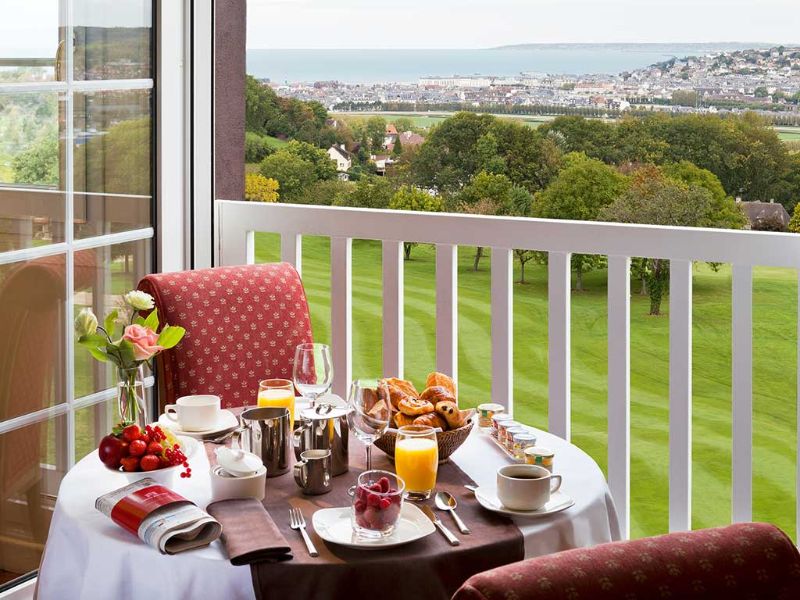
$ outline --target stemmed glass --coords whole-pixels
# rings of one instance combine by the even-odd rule
[[[356,380],[352,382],[348,399],[348,410],[347,417],[349,426],[359,440],[366,445],[366,470],[372,470],[371,455],[371,448],[374,441],[382,436],[388,427],[391,416],[391,407],[387,385],[382,381],[373,379],[369,380]]]
[[[310,399],[310,406],[314,407],[317,399],[327,393],[331,387],[333,379],[333,368],[330,349],[328,345],[316,343],[304,343],[296,346],[293,369],[293,380],[296,387],[303,397]]]

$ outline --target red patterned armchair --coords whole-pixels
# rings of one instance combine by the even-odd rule
[[[587,600],[646,600],[660,598],[679,600],[784,600],[800,598],[800,554],[790,539],[777,527],[761,523],[744,523],[730,526],[601,545],[592,548],[578,549],[540,557],[508,565],[471,577],[454,595],[453,600]]]
[[[220,396],[224,408],[255,405],[259,380],[270,378],[291,378],[295,346],[312,340],[311,323],[305,294],[298,272],[288,263],[237,266],[148,275],[140,281],[138,288],[153,295],[162,323],[184,326],[187,335],[175,349],[158,356],[159,400],[162,407],[183,395],[207,393]]]

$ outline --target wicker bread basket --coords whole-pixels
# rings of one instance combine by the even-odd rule
[[[437,431],[438,453],[440,462],[445,462],[453,452],[455,452],[467,439],[473,426],[473,419],[471,418],[467,424],[459,428],[446,431]],[[397,429],[388,429],[383,435],[374,442],[374,445],[394,460]]]

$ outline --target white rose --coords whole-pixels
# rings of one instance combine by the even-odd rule
[[[96,333],[98,325],[98,321],[97,318],[90,308],[83,308],[76,317],[75,326],[78,336],[89,335]]]
[[[126,303],[136,310],[151,310],[154,306],[154,300],[152,296],[145,292],[137,290],[133,290],[125,294],[124,299]]]

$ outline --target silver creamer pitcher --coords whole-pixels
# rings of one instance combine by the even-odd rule
[[[269,407],[260,407],[246,410],[240,414],[243,428],[241,436],[241,444],[242,448],[255,454],[261,458],[267,470],[267,477],[273,477],[286,473],[290,468],[292,438],[291,438],[289,410],[285,408]]]
[[[299,460],[302,453],[309,450],[331,450],[332,476],[337,476],[347,472],[349,463],[348,452],[349,431],[346,417],[347,409],[343,406],[327,403],[323,399],[312,408],[308,408],[301,412],[294,434],[294,442],[295,456]]]

